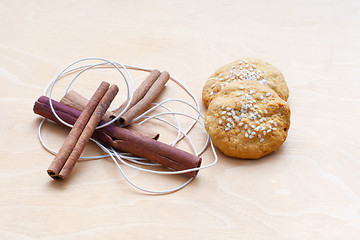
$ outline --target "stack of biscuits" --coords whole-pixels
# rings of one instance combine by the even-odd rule
[[[287,102],[289,91],[283,76],[279,70],[270,64],[258,59],[244,58],[226,65],[217,70],[208,80],[203,88],[202,97],[204,103],[208,108],[205,118],[205,126],[207,131],[215,146],[225,154],[231,157],[246,159],[257,159],[277,150],[283,143],[286,139],[290,124],[290,108]]]

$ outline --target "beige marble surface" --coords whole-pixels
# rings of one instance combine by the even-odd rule
[[[110,1],[1,1],[0,16],[0,157],[0,239],[293,239],[360,239],[360,152],[359,148],[360,90],[360,1],[171,1]],[[243,56],[257,57],[276,65],[284,74],[290,90],[289,102],[292,110],[292,121],[288,139],[277,153],[256,161],[231,159],[219,153],[219,162],[215,167],[201,171],[197,179],[184,189],[171,195],[153,196],[139,192],[130,187],[109,159],[78,163],[71,179],[65,183],[54,182],[47,176],[45,171],[53,157],[41,147],[36,133],[40,118],[32,113],[32,106],[50,80],[63,68],[74,60],[93,56],[102,57],[124,63],[166,70],[186,84],[200,101],[201,89],[208,76],[220,66]],[[160,188],[171,187],[183,178],[160,178],[127,169],[130,177],[138,183]],[[58,148],[66,135],[64,129],[48,124],[45,138],[53,148]],[[75,88],[89,94],[99,80],[84,78]],[[87,148],[86,155],[100,152],[93,144]],[[211,162],[211,154],[206,153],[203,160]],[[164,97],[173,95],[169,87]]]

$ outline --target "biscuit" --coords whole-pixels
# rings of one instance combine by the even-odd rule
[[[289,91],[287,85],[281,72],[275,67],[268,63],[258,59],[252,58],[244,58],[228,64],[222,67],[215,72],[207,81],[203,89],[202,96],[203,101],[206,106],[209,106],[210,102],[214,99],[218,92],[226,86],[229,82],[247,80],[253,80],[257,81],[266,85],[275,91],[282,99],[286,101],[289,95]]]
[[[281,99],[276,92],[264,85],[256,81],[245,80],[230,83],[219,92],[216,97],[210,104],[205,117],[205,127],[215,146],[225,154],[231,157],[246,159],[256,159],[266,155],[278,149],[286,139],[290,124],[290,109],[288,103]]]

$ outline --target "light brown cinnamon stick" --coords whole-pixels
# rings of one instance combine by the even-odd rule
[[[156,69],[150,72],[150,73],[138,88],[135,90],[132,101],[130,104],[128,109],[130,109],[142,99],[146,94],[161,74],[159,70]],[[113,119],[123,111],[127,105],[129,101],[129,99],[128,99],[117,109],[113,111],[111,117],[110,115],[110,119]]]
[[[138,101],[135,105],[130,108],[120,117],[118,121],[119,125],[127,125],[136,117],[145,111],[148,107],[148,106],[160,93],[169,79],[170,77],[169,73],[167,72],[162,72],[158,78],[146,93],[142,99]]]
[[[96,127],[99,123],[108,108],[118,92],[118,88],[116,85],[112,85],[108,90],[99,103],[89,120],[79,138],[73,150],[59,173],[59,177],[62,179],[66,179],[69,175],[79,158],[87,143],[94,132]]]
[[[82,111],[88,102],[89,100],[84,97],[75,91],[71,90],[70,91],[66,93],[60,101],[60,103],[61,103],[77,110]],[[160,134],[151,129],[138,124],[131,124],[124,127],[127,128],[127,129],[153,139],[158,140],[160,136]],[[104,115],[102,119],[106,121],[111,121],[110,116],[113,112],[107,111]]]
[[[58,179],[59,177],[58,175],[63,166],[70,155],[79,138],[91,116],[97,106],[99,102],[105,94],[109,87],[109,84],[105,82],[102,82],[82,112],[78,119],[69,133],[66,139],[55,158],[49,167],[47,171],[50,177]]]

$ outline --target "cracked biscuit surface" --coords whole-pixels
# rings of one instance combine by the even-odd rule
[[[209,106],[210,102],[214,99],[219,91],[225,87],[228,83],[236,81],[251,80],[256,81],[268,86],[276,92],[282,99],[286,101],[289,95],[289,91],[283,75],[277,68],[270,64],[261,60],[254,58],[244,58],[225,65],[217,70],[207,81],[203,89],[202,95],[202,99],[205,105]]]
[[[213,142],[216,147],[225,154],[231,157],[246,159],[256,159],[266,155],[278,149],[286,139],[290,124],[290,109],[288,103],[279,97],[276,92],[264,85],[256,81],[246,80],[229,83],[219,92],[216,97],[210,104],[205,117],[205,127]]]

